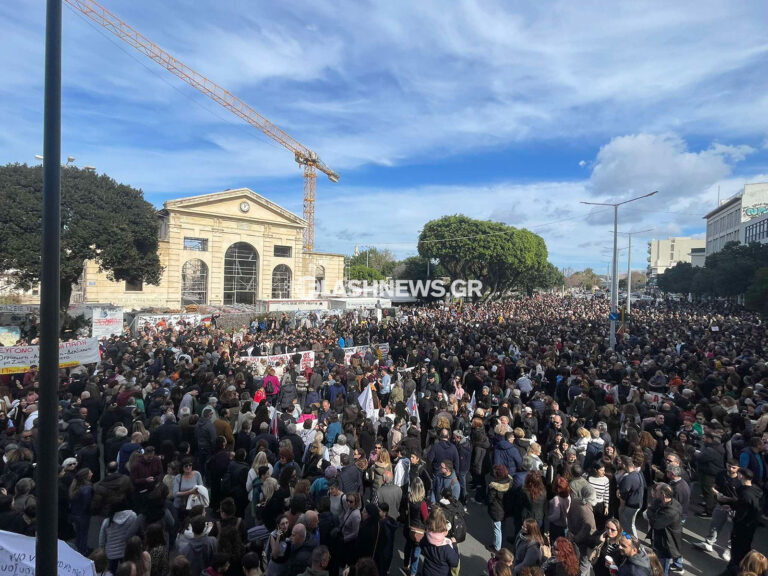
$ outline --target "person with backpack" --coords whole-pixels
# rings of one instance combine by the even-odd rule
[[[275,406],[280,389],[280,382],[275,373],[275,369],[271,366],[267,369],[267,373],[263,380],[265,394],[270,405]]]
[[[421,554],[424,559],[422,570],[422,576],[449,576],[454,568],[458,567],[460,558],[455,540],[448,537],[448,522],[440,507],[434,507],[429,514],[426,523],[426,531],[421,543]],[[416,574],[412,569],[410,574]]]
[[[441,493],[441,497],[437,504],[442,509],[445,516],[450,525],[448,534],[449,538],[453,538],[457,544],[465,542],[467,534],[467,527],[464,515],[464,509],[461,503],[449,488],[444,488]]]

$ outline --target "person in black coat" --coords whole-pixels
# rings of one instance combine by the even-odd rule
[[[361,512],[362,518],[359,530],[354,553],[348,557],[351,565],[359,558],[366,557],[375,558],[375,554],[380,554],[379,548],[384,547],[384,540],[386,535],[382,533],[381,520],[378,506],[372,503],[367,503]]]
[[[668,484],[661,483],[656,485],[653,494],[654,498],[647,511],[648,519],[652,534],[652,547],[667,572],[673,559],[682,557],[682,508],[680,504],[674,497],[674,492]]]
[[[725,573],[736,574],[739,570],[739,565],[741,561],[751,548],[754,535],[760,521],[761,513],[762,490],[758,487],[753,485],[754,475],[749,468],[740,468],[738,476],[742,483],[737,489],[737,499],[734,506],[733,528],[731,536],[731,557]]]
[[[506,467],[502,465],[495,465],[493,468],[493,480],[489,483],[488,506],[488,511],[493,523],[494,542],[491,546],[494,552],[498,552],[501,548],[502,542],[502,525],[506,515],[506,503],[509,499],[508,494],[511,487],[511,478]]]
[[[164,422],[150,434],[149,444],[158,447],[162,446],[165,441],[170,441],[176,447],[181,441],[181,432],[175,416],[172,412],[169,412],[164,415]]]
[[[472,430],[470,436],[472,451],[470,470],[472,477],[472,482],[476,491],[475,498],[478,502],[484,502],[486,497],[486,482],[485,475],[487,471],[487,454],[490,447],[490,442],[485,430],[483,420],[476,416],[472,421]]]

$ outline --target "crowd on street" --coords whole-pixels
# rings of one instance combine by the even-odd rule
[[[101,343],[101,363],[61,370],[59,393],[59,538],[92,560],[99,576],[339,576],[417,576],[459,576],[468,532],[467,506],[482,507],[493,538],[487,542],[488,576],[667,576],[687,570],[682,541],[685,522],[695,515],[708,521],[708,532],[696,545],[727,562],[727,575],[768,576],[768,559],[752,547],[754,535],[768,510],[768,332],[759,317],[732,303],[643,302],[633,306],[631,324],[621,326],[615,347],[609,347],[606,300],[538,295],[500,302],[413,305],[364,316],[354,311],[329,316],[275,317],[232,331],[209,325],[144,326],[141,332],[111,337]],[[0,530],[36,535],[38,373],[0,374]]]

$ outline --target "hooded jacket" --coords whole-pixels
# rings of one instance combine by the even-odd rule
[[[105,519],[101,526],[99,536],[99,546],[105,549],[105,553],[110,560],[123,558],[127,540],[139,531],[139,520],[137,514],[131,510],[122,510],[115,513],[113,517]]]
[[[494,454],[494,465],[498,465],[500,464],[506,466],[510,475],[514,475],[522,466],[522,461],[519,450],[511,443],[506,440],[501,440],[496,443]]]
[[[648,519],[653,535],[653,549],[660,558],[679,558],[682,554],[682,509],[680,503],[674,498],[667,503],[654,502],[648,509]]]
[[[430,453],[428,460],[431,465],[433,474],[439,474],[440,466],[443,461],[451,461],[453,465],[453,470],[460,470],[460,461],[458,451],[455,445],[446,440],[441,440],[434,444]]]
[[[192,574],[200,574],[210,563],[216,550],[216,538],[205,535],[191,538],[180,552],[189,560]]]
[[[511,485],[511,477],[501,480],[495,479],[489,483],[488,506],[489,515],[493,521],[503,521],[505,517],[505,500],[510,489]]]
[[[618,576],[650,576],[651,572],[650,560],[647,555],[643,547],[641,546],[638,552],[633,556],[626,558],[619,568],[618,572]]]

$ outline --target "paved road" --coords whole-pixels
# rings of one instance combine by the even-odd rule
[[[721,557],[723,546],[727,544],[730,537],[730,523],[719,537],[715,552],[709,553],[694,547],[694,543],[701,542],[708,532],[709,521],[692,516],[687,520],[684,530],[684,562],[685,574],[697,576],[714,576],[719,574],[725,569],[726,563]],[[461,563],[461,575],[481,576],[486,569],[489,553],[484,547],[492,541],[492,525],[486,507],[480,504],[469,503],[467,507],[468,513],[467,517],[468,533],[466,541],[460,545]],[[401,570],[404,545],[402,531],[398,529],[398,539],[396,543],[396,553],[390,569],[390,576],[403,574]],[[754,537],[753,546],[768,556],[768,530],[762,526]],[[648,523],[638,517],[638,530],[641,537],[645,535]],[[506,532],[504,546],[511,549],[512,545],[506,541]],[[511,521],[508,527],[512,530]],[[646,545],[650,543],[646,540]]]

